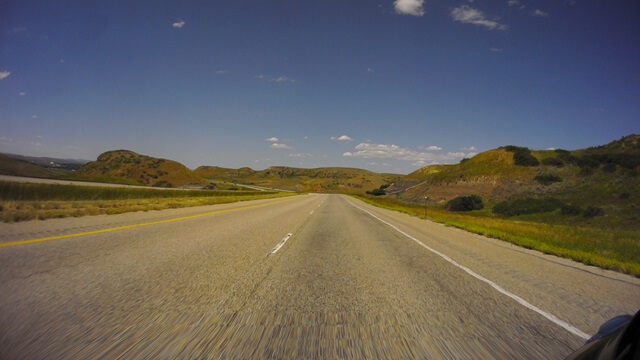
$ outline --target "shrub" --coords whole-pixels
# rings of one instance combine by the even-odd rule
[[[583,213],[583,216],[587,218],[592,218],[598,216],[603,216],[604,214],[604,210],[598,207],[589,206]]]
[[[460,164],[461,164],[468,161],[470,159],[468,158],[464,158],[460,160]]]
[[[542,160],[542,164],[545,165],[558,167],[559,168],[564,167],[564,165],[565,165],[563,161],[557,158],[546,158]]]
[[[379,188],[371,191],[367,191],[366,193],[374,196],[379,196],[386,195],[386,193],[383,189],[379,189]]]
[[[634,169],[640,166],[640,155],[636,154],[618,154],[616,158],[615,159],[615,163],[620,166],[629,169]]]
[[[589,176],[593,174],[593,169],[589,167],[582,167],[579,173],[580,176]]]
[[[481,197],[476,195],[472,195],[470,196],[463,196],[457,197],[451,200],[447,203],[446,208],[448,211],[457,212],[477,210],[484,208],[483,202]]]
[[[578,162],[578,158],[570,153],[569,151],[563,150],[556,150],[557,156],[557,158],[567,164],[575,164]]]
[[[582,211],[580,207],[573,205],[565,205],[561,207],[560,212],[562,215],[575,216],[579,215]]]
[[[375,196],[379,196],[386,195],[385,189],[389,187],[391,185],[389,184],[383,184],[377,189],[375,189],[371,191],[366,191],[366,195],[367,194]]]
[[[558,182],[562,182],[562,180],[559,176],[550,174],[546,174],[548,175],[538,175],[533,179],[543,185],[547,186],[553,183]]]
[[[619,196],[620,199],[625,200],[630,198],[630,194],[627,192],[623,192],[625,193],[621,193]]]
[[[610,173],[612,173],[616,171],[616,164],[614,163],[608,163],[601,169],[604,171]]]
[[[165,180],[161,180],[159,181],[158,181],[151,186],[156,187],[172,188],[173,186],[172,184]]]
[[[505,151],[512,152],[514,153],[520,151],[530,151],[528,148],[524,147],[520,147],[512,145],[508,145],[501,148],[505,150]]]
[[[492,212],[505,216],[513,216],[529,214],[551,212],[561,207],[565,204],[560,200],[552,198],[542,198],[538,199],[534,198],[521,198],[519,199],[503,201],[494,205]]]
[[[514,164],[518,166],[538,166],[540,163],[537,158],[536,158],[531,154],[530,150],[526,149],[526,151],[520,151],[514,152],[513,158],[514,160]]]
[[[525,147],[521,147],[510,145],[503,147],[504,151],[513,152],[514,164],[518,166],[537,166],[541,163],[531,154],[531,150]]]
[[[599,167],[600,163],[598,159],[594,156],[585,156],[577,159],[577,165],[582,169],[594,169],[598,167]]]

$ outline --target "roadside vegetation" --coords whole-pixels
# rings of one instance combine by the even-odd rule
[[[465,230],[474,233],[512,243],[519,246],[570,259],[586,264],[621,272],[640,277],[640,232],[617,227],[615,223],[606,225],[601,221],[607,221],[602,209],[594,207],[582,208],[549,198],[535,200],[533,205],[530,200],[499,203],[480,210],[461,212],[448,211],[442,207],[428,207],[426,213],[429,220]],[[378,197],[355,196],[363,201],[376,206],[401,212],[421,218],[425,218],[425,206],[404,203],[394,199]],[[478,202],[469,199],[456,201],[462,204],[471,205]],[[599,222],[593,223],[595,217],[602,218]],[[460,204],[461,208],[469,208]],[[552,217],[556,222],[549,221]]]
[[[118,188],[45,184],[37,184],[10,182],[0,182],[0,220],[4,222],[12,222],[93,215],[108,214],[117,214],[129,212],[156,210],[228,203],[242,201],[282,197],[294,195],[290,193],[259,191],[182,190],[163,190],[132,188]]]

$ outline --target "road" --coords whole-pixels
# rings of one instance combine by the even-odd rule
[[[0,359],[190,358],[352,358],[561,359],[583,344],[585,336],[595,333],[601,323],[614,316],[640,309],[640,279],[575,263],[369,205],[342,195],[305,195],[296,197],[153,212],[0,224]]]
[[[85,181],[79,181],[55,179],[38,178],[7,175],[0,175],[0,181],[25,183],[36,184],[48,184],[67,185],[84,186],[99,187],[122,188],[138,188],[158,190],[195,190],[190,188],[168,188],[145,186],[132,185],[108,183]]]

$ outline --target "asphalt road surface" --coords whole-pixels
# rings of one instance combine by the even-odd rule
[[[342,195],[308,195],[295,197],[153,212],[0,224],[0,359],[190,358],[346,358],[561,359],[585,343],[583,338],[596,332],[600,324],[615,315],[635,313],[640,307],[640,280],[531,251],[391,211],[376,208]]]

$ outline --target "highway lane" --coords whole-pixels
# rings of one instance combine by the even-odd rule
[[[297,197],[166,211],[0,225],[0,243],[167,220],[202,214],[206,216],[73,238],[0,248],[0,358],[149,358],[293,358],[530,358],[535,359],[562,358],[585,341],[474,277],[406,236],[410,236],[531,304],[590,334],[607,318],[640,308],[640,280],[623,275],[592,268],[371,206],[340,195],[309,195]],[[271,253],[287,234],[292,234],[276,253]]]

